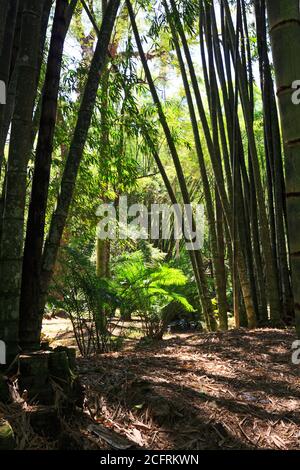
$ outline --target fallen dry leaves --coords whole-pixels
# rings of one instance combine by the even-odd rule
[[[143,349],[137,347],[131,351],[108,354],[91,359],[79,359],[79,368],[81,377],[87,388],[87,422],[99,423],[119,436],[124,436],[135,446],[150,449],[285,449],[300,449],[300,367],[291,363],[291,345],[295,338],[292,330],[263,329],[254,331],[236,330],[224,333],[180,335]],[[92,442],[100,447],[110,446],[99,436]],[[83,433],[90,439],[90,434],[83,419],[81,427]]]

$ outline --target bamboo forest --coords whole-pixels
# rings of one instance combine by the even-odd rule
[[[198,451],[300,450],[300,0],[0,0],[0,451],[65,451],[96,451],[97,464],[118,465],[200,463]]]

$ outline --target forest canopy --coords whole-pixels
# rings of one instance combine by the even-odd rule
[[[0,339],[6,347],[7,363],[12,363],[21,354],[41,351],[45,338],[49,343],[43,324],[58,313],[63,311],[71,325],[78,352],[85,358],[121,349],[124,338],[117,333],[120,324],[139,321],[139,340],[145,345],[160,341],[175,329],[209,333],[243,329],[295,329],[300,336],[299,194],[299,66],[299,2],[280,0],[0,0]]]

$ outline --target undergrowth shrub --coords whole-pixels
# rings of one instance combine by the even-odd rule
[[[158,250],[153,248],[148,244],[143,244],[140,250],[118,259],[114,269],[114,281],[115,290],[122,303],[122,308],[138,314],[142,321],[145,336],[155,339],[161,339],[167,328],[169,317],[166,313],[166,307],[173,302],[179,303],[187,313],[195,310],[182,293],[182,288],[187,284],[187,278],[180,269],[171,268],[168,264],[162,262],[164,255]]]
[[[78,251],[68,247],[61,250],[60,257],[60,268],[54,277],[51,288],[49,301],[54,307],[63,309],[67,312],[72,323],[75,337],[80,353],[84,356],[89,356],[92,354],[106,352],[117,347],[116,340],[112,335],[110,328],[111,318],[114,314],[119,302],[115,292],[112,289],[110,284],[107,280],[97,277],[95,267],[88,257]]]

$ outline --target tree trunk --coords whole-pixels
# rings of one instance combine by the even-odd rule
[[[0,131],[0,159],[3,163],[4,170],[6,171],[6,168],[4,160],[4,153],[6,141],[14,110],[15,102],[17,79],[17,73],[16,60],[20,44],[20,38],[21,20],[24,4],[24,0],[19,0],[19,8],[15,33],[12,58],[11,61],[9,82],[7,92],[7,101],[3,121],[3,125]],[[38,71],[37,76],[39,77],[41,68],[45,43],[46,35],[52,0],[45,0],[43,10],[41,23],[40,46],[40,50],[38,64]],[[4,206],[3,189],[0,201],[0,220],[2,220]],[[2,236],[1,233],[2,227],[0,223],[0,241]],[[2,179],[6,182],[6,175],[4,175]],[[34,138],[32,138],[31,145],[32,149]],[[35,136],[34,132],[31,134]]]
[[[34,316],[34,309],[38,302],[42,252],[44,240],[44,233],[51,165],[53,146],[53,142],[57,111],[57,105],[64,43],[67,31],[68,0],[57,0],[49,52],[48,61],[42,99],[40,124],[35,158],[35,162],[27,226],[25,245],[24,249],[22,283],[20,309],[20,345],[27,344],[27,321]]]
[[[163,3],[169,18],[169,22],[171,27],[172,35],[179,63],[189,109],[191,122],[193,130],[196,151],[198,158],[201,178],[204,192],[204,196],[211,240],[212,261],[215,274],[215,280],[219,311],[220,329],[227,330],[227,309],[226,300],[224,303],[224,283],[223,274],[217,236],[215,215],[212,196],[204,158],[195,109],[194,107],[193,100],[186,70],[180,47],[176,30],[176,24],[170,13],[167,3],[164,0]],[[173,12],[178,21],[176,6],[172,0],[171,3]],[[226,299],[226,291],[225,293],[225,301]]]
[[[234,59],[234,65],[237,71],[239,88],[244,117],[248,140],[252,161],[255,187],[257,199],[260,235],[264,260],[267,267],[266,272],[267,293],[270,307],[270,317],[273,324],[278,326],[281,322],[281,307],[279,295],[278,276],[276,262],[274,259],[271,244],[270,234],[267,215],[265,206],[264,195],[261,179],[258,157],[251,114],[251,109],[247,87],[247,82],[243,68],[240,53]],[[224,4],[226,13],[226,18],[229,30],[232,49],[234,49],[235,39],[235,34],[230,11],[228,0],[224,0]]]
[[[198,85],[196,81],[194,87],[200,115],[210,155],[220,199],[231,237],[231,241],[235,243],[237,273],[241,284],[248,321],[248,326],[253,329],[256,325],[256,319],[255,306],[253,300],[253,294],[247,270],[247,261],[244,250],[242,250],[243,242],[243,231],[240,230],[235,233],[232,221],[233,201],[233,184],[229,182],[230,178],[228,164],[227,166],[229,197],[227,197],[223,176],[221,154],[219,144],[211,148],[211,138],[209,135],[208,125]],[[209,94],[213,99],[210,109],[212,122],[214,127],[214,134],[217,135],[217,118],[215,110],[218,104],[218,89],[214,66],[212,41],[210,29],[213,24],[211,26],[211,13],[213,13],[213,7],[206,6],[206,21],[207,25],[205,32],[207,40],[209,54],[209,66],[211,81],[206,86]],[[232,135],[228,138],[231,143],[231,151],[234,152],[233,123],[233,119],[228,115],[228,126],[232,131]],[[206,55],[202,49],[202,61],[205,66],[206,63]],[[200,12],[200,24],[202,24],[201,17],[205,15],[203,8]],[[231,94],[232,104],[234,101],[233,90]],[[232,115],[235,113],[232,105]],[[200,29],[200,35],[202,35],[202,29]],[[217,142],[216,136],[213,140]],[[219,62],[219,70],[221,64]],[[229,110],[227,105],[227,112]]]
[[[1,17],[0,26],[0,55],[2,52],[3,43],[3,39],[5,28],[6,22],[6,18],[8,6],[8,1],[6,0],[0,0],[0,19]]]
[[[280,133],[278,115],[274,93],[272,76],[268,53],[266,25],[266,15],[265,0],[256,0],[255,7],[258,40],[258,47],[260,67],[261,82],[264,110],[265,133],[268,146],[268,153],[270,156],[270,170],[273,185],[274,199],[274,211],[276,240],[278,263],[278,268],[280,273],[281,291],[284,312],[283,319],[288,325],[294,317],[294,309],[288,263],[285,228],[285,210],[286,206],[284,198],[285,188],[283,172],[283,168]]]
[[[215,193],[216,203],[216,221],[217,241],[218,245],[219,267],[219,277],[218,307],[220,327],[221,330],[228,330],[228,315],[227,317],[228,308],[226,292],[226,279],[225,256],[224,234],[223,221],[224,223],[222,207],[217,189],[216,189]]]
[[[289,238],[292,278],[297,332],[300,337],[300,241],[299,237],[300,229],[300,116],[300,106],[293,103],[294,88],[292,83],[300,79],[300,62],[296,59],[300,53],[300,21],[299,0],[293,0],[287,1],[283,0],[267,0],[267,7],[269,20],[272,49],[277,86],[277,92],[280,108],[282,128],[285,152],[287,212],[289,227]]]
[[[78,118],[69,151],[62,179],[56,208],[53,214],[47,239],[45,245],[42,263],[39,305],[35,306],[33,316],[28,321],[26,326],[27,330],[27,343],[32,346],[36,347],[40,340],[40,335],[42,323],[42,318],[46,302],[48,289],[52,276],[64,228],[67,220],[69,208],[71,204],[77,175],[83,152],[91,120],[96,99],[101,74],[105,65],[107,51],[119,6],[121,0],[110,0],[105,15],[100,31],[99,37],[91,65],[78,114]]]
[[[231,220],[231,206],[226,191],[220,153],[218,145],[215,147],[211,134],[202,99],[199,86],[190,52],[182,25],[179,19],[176,24],[183,46],[188,65],[198,110],[200,117],[207,145],[215,177],[219,195],[226,220],[227,225],[230,231],[231,239],[233,235]],[[242,254],[239,252],[239,262],[238,266],[241,283],[245,297],[245,303],[249,320],[249,326],[253,328],[256,324],[255,312],[252,300],[251,291],[251,287],[249,283],[245,261]],[[175,10],[174,2],[172,2],[174,12]],[[229,189],[231,187],[229,182]]]
[[[184,204],[190,205],[190,198],[182,168],[175,144],[169,127],[159,98],[155,86],[147,61],[142,45],[135,19],[135,17],[131,2],[128,0],[126,2],[136,42],[149,86],[152,97],[157,109],[161,125],[164,131],[170,152],[174,163],[181,191]],[[200,250],[190,250],[189,253],[195,274],[200,298],[205,316],[209,327],[212,329],[216,328],[213,311],[213,307],[210,298],[203,265],[202,255]],[[192,232],[194,227],[189,227]]]
[[[11,0],[9,4],[6,17],[6,21],[4,33],[3,38],[3,46],[2,51],[0,57],[0,81],[4,82],[6,86],[6,89],[8,89],[10,71],[13,42],[17,16],[18,8],[18,0]],[[0,135],[2,131],[4,117],[5,113],[5,105],[0,104]],[[0,153],[0,176],[1,172],[3,160],[3,155],[4,154]]]
[[[27,0],[24,7],[21,31],[20,52],[18,62],[18,75],[16,93],[16,104],[12,124],[8,162],[3,221],[0,268],[0,304],[1,320],[0,335],[7,345],[9,356],[17,352],[19,309],[22,263],[23,233],[26,191],[27,167],[30,149],[31,125],[37,80],[40,28],[43,3],[39,0]]]

